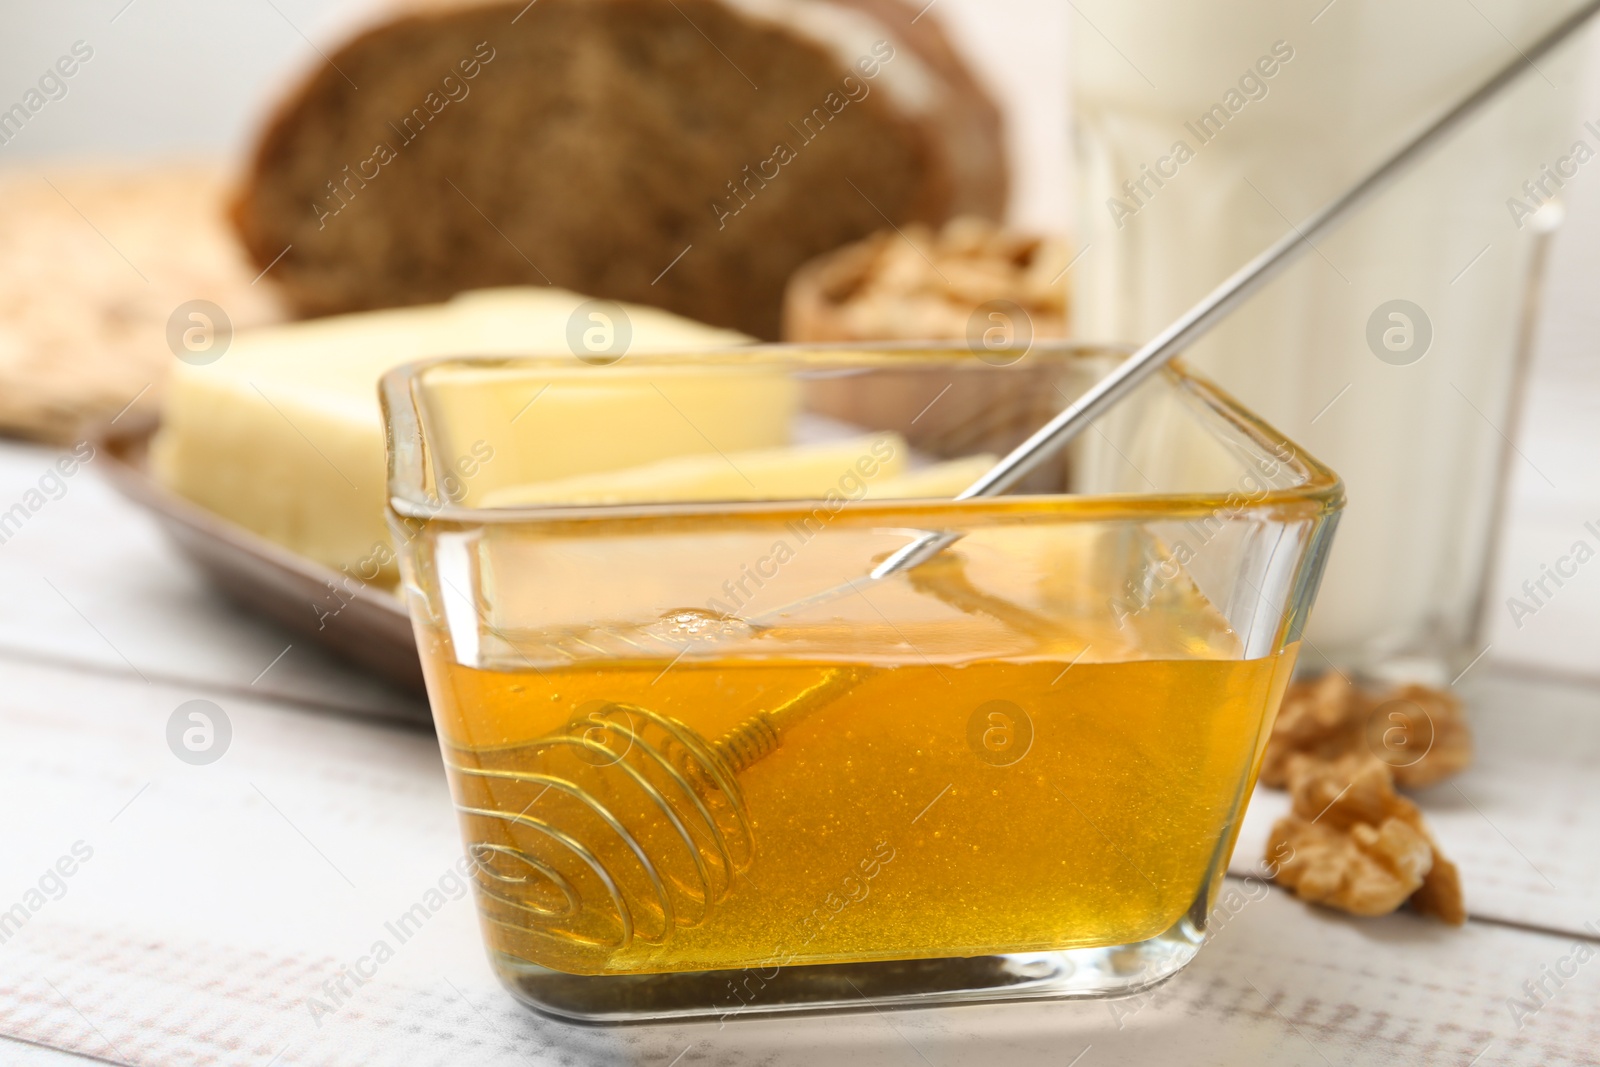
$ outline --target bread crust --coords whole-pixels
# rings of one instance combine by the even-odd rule
[[[871,20],[896,51],[868,92],[832,115],[850,120],[806,142],[795,137],[826,121],[822,92],[859,76],[807,28],[770,16],[763,0],[475,0],[397,0],[384,19],[355,34],[288,91],[264,126],[232,206],[233,223],[251,257],[301,313],[316,315],[437,300],[464,289],[501,284],[559,284],[597,297],[646,303],[765,338],[778,337],[784,283],[803,261],[891,222],[941,221],[958,212],[999,217],[1008,191],[998,112],[933,23],[900,0],[804,0]],[[416,175],[352,183],[353,152],[375,134],[340,123],[366,123],[385,92],[406,105],[397,83],[435,81],[448,44],[482,40],[503,57],[471,90],[486,93],[491,77],[523,96],[495,104],[461,103],[454,158],[430,141],[396,143],[396,174],[409,164]],[[913,68],[936,92],[920,106],[906,106],[886,81]],[[785,139],[798,159],[775,172],[762,141]],[[519,114],[539,119],[537,135],[507,118]],[[820,118],[802,130],[794,124],[807,106]],[[767,84],[756,90],[744,65]],[[323,200],[311,199],[324,173]]]
[[[1010,172],[1004,145],[1005,123],[1001,110],[954,49],[937,21],[900,0],[835,0],[874,17],[883,26],[898,26],[906,44],[950,86],[949,105],[931,120],[940,125],[937,135],[945,143],[952,193],[947,212],[938,221],[967,214],[1003,222],[1010,185]]]

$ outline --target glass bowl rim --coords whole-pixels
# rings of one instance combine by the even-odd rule
[[[1297,483],[1237,502],[1238,491],[1006,495],[958,501],[950,498],[852,499],[849,511],[861,519],[876,517],[901,525],[909,512],[971,522],[1051,512],[1054,521],[1165,517],[1188,518],[1227,509],[1242,514],[1289,508],[1327,514],[1345,505],[1344,483],[1334,471],[1203,375],[1175,358],[1158,374],[1297,475]],[[438,501],[428,493],[420,449],[396,449],[395,439],[423,441],[416,400],[427,373],[448,365],[478,368],[560,366],[570,370],[572,354],[532,353],[526,355],[440,356],[400,364],[382,375],[378,389],[385,431],[388,509],[401,519],[450,522],[466,525],[563,523],[594,519],[659,521],[664,518],[700,519],[733,516],[781,520],[810,514],[821,500],[713,501],[607,505],[549,505],[485,508]],[[634,358],[661,365],[798,367],[876,369],[912,362],[972,363],[974,352],[966,343],[892,342],[770,343],[641,354]],[[1085,360],[1132,353],[1134,345],[1069,341],[1034,341],[1010,364],[989,364],[1002,374],[1034,355]]]

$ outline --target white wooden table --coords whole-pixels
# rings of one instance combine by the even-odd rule
[[[1042,1064],[1600,1064],[1600,958],[1583,963],[1539,1010],[1518,1021],[1507,1003],[1582,946],[1600,952],[1600,688],[1533,680],[1491,654],[1462,680],[1481,740],[1481,760],[1465,777],[1422,798],[1447,852],[1462,863],[1474,919],[1459,931],[1406,915],[1356,922],[1235,879],[1242,904],[1188,970],[1144,998],[613,1029],[565,1027],[527,1013],[496,986],[482,955],[470,900],[446,900],[416,937],[331,1015],[314,1021],[307,1001],[436,883],[461,850],[434,741],[427,732],[373,722],[363,714],[405,700],[215,598],[162,540],[149,520],[100,483],[92,463],[0,550],[0,911],[22,902],[47,878],[26,923],[0,945],[0,1064],[65,1064],[83,1057],[121,1064],[362,1065],[619,1063],[624,1064]],[[203,697],[225,708],[234,732],[226,757],[206,767],[183,764],[166,746],[167,721],[178,704]],[[0,511],[38,481],[53,453],[0,444]],[[1277,797],[1265,794],[1253,808],[1235,865],[1243,872],[1256,858]],[[1592,636],[1600,595],[1565,608]],[[91,852],[59,884],[45,873],[75,849]]]

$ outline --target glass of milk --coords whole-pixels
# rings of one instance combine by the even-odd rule
[[[1306,656],[1376,674],[1448,681],[1477,657],[1472,618],[1484,575],[1511,390],[1516,335],[1536,210],[1569,182],[1600,179],[1600,123],[1588,126],[1575,114],[1583,41],[1539,62],[1507,95],[1193,349],[1186,357],[1345,476],[1350,502],[1307,636]],[[1575,5],[1571,0],[1412,0],[1207,0],[1075,0],[1072,53],[1080,258],[1073,270],[1078,331],[1089,339],[1144,341],[1282,233],[1350,183]],[[1516,456],[1526,478],[1544,475]]]

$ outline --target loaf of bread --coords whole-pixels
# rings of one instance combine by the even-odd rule
[[[643,303],[767,339],[778,337],[784,285],[801,262],[891,224],[941,221],[958,214],[1000,217],[1008,188],[998,113],[936,26],[937,15],[896,0],[413,0],[329,53],[282,102],[261,136],[234,207],[236,225],[251,255],[302,314],[322,314],[435,301],[465,289],[506,284],[550,284],[598,297]]]

